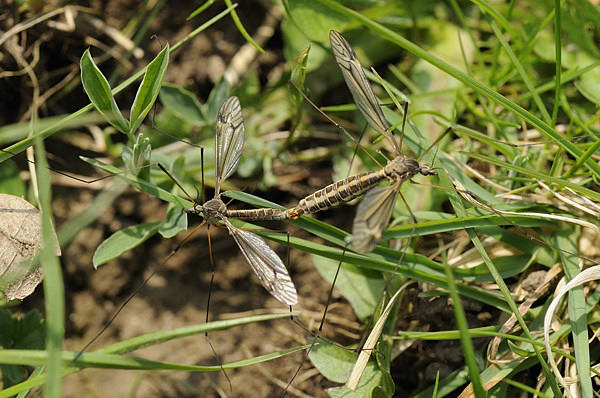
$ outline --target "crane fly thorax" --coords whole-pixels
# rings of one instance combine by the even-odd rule
[[[202,205],[196,203],[193,208],[183,211],[186,213],[190,213],[197,214],[202,213],[204,220],[210,225],[215,225],[223,218],[226,213],[227,208],[224,202],[218,197],[216,197],[208,201]]]
[[[226,211],[226,206],[224,202],[219,198],[221,197],[216,197],[206,202],[202,207],[202,212],[206,221],[209,225],[214,225],[218,223],[223,217]]]
[[[390,160],[384,168],[384,171],[389,178],[405,181],[410,179],[418,174],[427,175],[437,175],[437,172],[426,165],[421,166],[417,160],[401,155],[397,155],[394,159]]]
[[[398,155],[387,164],[384,168],[384,170],[387,176],[394,179],[399,179],[403,181],[407,180],[411,178],[415,175],[419,173],[420,167],[419,163],[415,160],[402,155]]]

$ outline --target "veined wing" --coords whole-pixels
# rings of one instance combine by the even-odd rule
[[[393,182],[388,186],[385,185],[376,187],[367,192],[363,200],[359,203],[353,225],[352,245],[357,252],[362,253],[367,253],[373,250],[381,240],[383,233],[389,222],[402,181],[398,180]]]
[[[255,234],[251,232],[243,230],[234,226],[224,217],[223,221],[226,226],[238,245],[243,254],[260,281],[267,291],[279,301],[288,305],[294,305],[298,303],[297,292],[285,266],[275,252],[259,237]]]
[[[394,138],[389,125],[383,114],[383,112],[369,82],[353,49],[345,38],[338,31],[330,30],[330,42],[337,62],[342,72],[343,76],[357,106],[370,125],[378,132],[386,137],[392,144],[397,153],[401,153],[397,143]]]
[[[215,197],[219,194],[221,183],[231,175],[236,169],[240,160],[244,139],[244,131],[243,118],[241,106],[238,97],[232,96],[224,102],[219,111],[215,126],[216,133],[215,142],[215,160],[216,164],[215,179]]]

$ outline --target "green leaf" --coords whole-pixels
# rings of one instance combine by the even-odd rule
[[[132,226],[116,232],[100,244],[93,256],[93,264],[95,268],[106,263],[111,260],[136,247],[145,241],[157,232],[162,222],[149,223]]]
[[[365,321],[373,312],[382,293],[385,283],[381,273],[373,270],[362,269],[351,264],[343,263],[335,285],[335,286],[351,304],[358,318]],[[312,255],[312,259],[315,266],[319,272],[327,281],[332,282],[339,263],[338,261],[319,256]]]
[[[46,329],[40,313],[36,310],[32,310],[26,314],[23,318],[16,320],[13,330],[14,335],[13,340],[13,348],[32,349],[40,349],[44,347],[45,341],[45,335]]]
[[[158,232],[165,238],[170,238],[187,229],[188,219],[187,214],[183,212],[181,208],[174,205],[170,204],[168,209],[166,221],[161,225]]]
[[[194,94],[184,88],[171,84],[165,83],[161,88],[159,96],[162,104],[178,117],[193,125],[199,125],[201,126],[209,124],[202,110],[201,105]]]
[[[311,363],[329,380],[338,383],[345,383],[357,359],[357,354],[353,352],[331,344],[321,342],[314,346],[309,355]],[[356,391],[354,392],[344,387],[334,388],[328,390],[329,395],[333,397],[370,397],[373,390],[383,385],[385,390],[387,389],[386,385],[389,381],[384,372],[379,369],[375,361],[372,357],[368,363],[362,378]]]
[[[310,42],[292,21],[288,20],[284,20],[281,25],[284,43],[284,53],[285,59],[291,62],[305,49]],[[309,71],[314,71],[316,70],[327,61],[331,61],[331,52],[327,49],[319,45],[311,45],[310,56],[307,61],[306,70]]]
[[[304,98],[298,90],[303,90],[306,76],[306,69],[308,61],[308,55],[312,46],[309,43],[304,49],[297,58],[293,61],[292,66],[290,81],[294,85],[289,87],[290,94],[295,106],[300,109],[304,104]]]
[[[597,68],[581,76],[579,80],[575,83],[578,90],[589,100],[597,105],[600,104],[600,74]]]
[[[25,184],[23,180],[19,175],[19,170],[13,162],[9,161],[4,161],[6,162],[0,163],[0,192],[9,194],[20,197],[24,196],[26,192]]]
[[[35,350],[44,348],[45,336],[45,326],[40,314],[37,310],[32,310],[23,317],[11,316],[8,311],[2,310],[0,313],[0,346],[2,350],[17,349]],[[13,364],[12,365],[2,364],[0,368],[2,374],[3,388],[7,388],[18,383],[23,380],[27,369],[25,366]]]
[[[327,42],[329,37],[329,32],[331,29],[341,31],[348,22],[350,22],[350,18],[322,4],[311,0],[294,0],[288,2],[288,10],[291,18],[299,29],[312,41],[321,42]]]
[[[92,103],[96,108],[115,129],[126,134],[129,132],[129,123],[123,117],[117,105],[108,82],[105,77],[96,65],[91,56],[88,48],[82,56],[80,63],[82,84],[87,95]]]
[[[358,357],[356,353],[351,351],[325,342],[319,341],[309,353],[309,358],[311,362],[321,373],[325,377],[329,380],[338,383],[345,383]]]
[[[159,93],[167,69],[169,58],[169,46],[167,42],[165,47],[148,66],[142,82],[139,87],[131,109],[131,123],[129,132],[134,134],[152,107]]]

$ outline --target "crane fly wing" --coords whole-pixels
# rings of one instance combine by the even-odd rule
[[[341,70],[347,85],[358,108],[370,125],[378,132],[383,135],[390,141],[397,153],[401,153],[397,143],[394,138],[389,125],[383,114],[383,112],[359,61],[353,49],[345,38],[338,31],[330,30],[330,41],[335,58]]]
[[[223,221],[226,226],[238,245],[241,251],[261,283],[271,295],[284,304],[290,305],[294,305],[298,303],[297,292],[286,268],[281,260],[273,250],[259,237],[254,233],[235,227],[225,217]]]
[[[221,184],[226,179],[236,170],[240,160],[244,139],[244,131],[243,118],[241,106],[238,97],[232,96],[224,102],[219,111],[215,126],[216,133],[215,140],[215,162],[216,166],[215,175],[215,197],[219,194]]]
[[[367,253],[373,250],[381,240],[384,231],[389,222],[402,181],[395,181],[390,184],[376,187],[367,192],[363,200],[359,203],[353,225],[353,234],[351,240],[354,250],[360,253]]]
[[[225,208],[223,204],[223,209],[215,210],[218,215],[214,216],[222,220],[239,247],[246,259],[264,287],[278,300],[284,304],[293,305],[297,304],[298,299],[295,287],[282,261],[276,254],[263,240],[253,233],[240,229],[232,225],[225,215]],[[215,197],[214,201],[218,200],[217,204],[222,202],[218,197],[221,183],[235,171],[239,163],[244,140],[244,130],[241,106],[237,97],[233,96],[224,102],[219,111],[215,127],[216,133],[215,144],[216,148]]]

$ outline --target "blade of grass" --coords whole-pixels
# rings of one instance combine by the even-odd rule
[[[574,348],[574,352],[576,359],[575,363],[579,380],[582,396],[594,396],[589,369],[590,369],[590,346],[588,340],[588,323],[586,307],[586,295],[584,291],[584,286],[580,285],[569,290],[568,303],[568,310],[572,331],[572,336]],[[553,244],[563,249],[575,252],[577,251],[577,239],[579,235],[572,228],[566,229],[566,228],[556,232],[552,235]],[[569,281],[574,279],[581,271],[576,257],[572,256],[568,256],[563,252],[559,252],[564,271]]]
[[[568,187],[584,196],[585,196],[596,201],[600,201],[600,195],[599,193],[575,183],[568,181],[563,178],[556,178],[543,173],[538,172],[534,170],[507,163],[495,158],[474,153],[468,153],[469,156],[498,166],[510,170],[529,176],[536,179],[549,182],[561,187]]]
[[[42,233],[44,240],[40,260],[43,265],[45,278],[43,283],[45,302],[47,327],[46,328],[46,347],[47,359],[43,364],[48,368],[48,380],[45,391],[46,397],[60,397],[62,393],[61,357],[64,333],[65,311],[63,279],[59,262],[55,251],[51,201],[50,178],[50,173],[47,165],[43,143],[39,142],[35,145],[36,153],[36,163],[38,178],[40,209],[42,216]]]
[[[231,17],[239,31],[245,39],[257,49],[260,53],[264,55],[266,54],[265,50],[260,47],[252,38],[248,33],[241,22],[237,14],[233,8],[234,8],[233,4],[232,4],[231,0],[224,0],[225,4],[231,9]]]
[[[484,396],[485,394],[474,348],[467,320],[451,267],[445,264],[446,277],[448,282],[450,296],[452,297],[452,304],[454,315],[458,328],[461,344],[471,383],[475,396]]]

